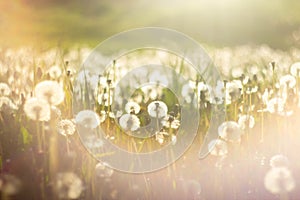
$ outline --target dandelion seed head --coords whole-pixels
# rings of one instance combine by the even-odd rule
[[[62,71],[60,67],[58,65],[54,65],[48,70],[49,76],[53,79],[57,79],[62,75]]]
[[[86,128],[93,129],[99,126],[100,124],[100,120],[98,114],[91,110],[84,110],[82,111],[81,111],[76,115],[75,120],[76,124],[80,125]]]
[[[149,78],[150,82],[161,84],[161,85],[168,86],[169,82],[167,76],[163,75],[158,71],[155,71],[151,73]]]
[[[285,104],[285,100],[279,97],[275,97],[267,101],[267,107],[266,109],[271,113],[277,113],[279,114],[284,112]]]
[[[249,128],[253,128],[255,124],[255,120],[253,116],[249,115],[241,115],[238,120],[238,123],[241,128],[241,129],[245,130],[243,129]]]
[[[103,178],[108,178],[112,176],[114,172],[114,170],[110,168],[108,164],[104,162],[100,162],[96,164],[95,168],[95,172],[98,177]]]
[[[128,101],[130,102],[127,102],[125,106],[125,110],[128,114],[132,113],[134,114],[138,114],[140,111],[140,105],[137,103],[132,101]]]
[[[151,117],[160,118],[165,117],[167,114],[168,110],[167,106],[164,102],[160,101],[154,101],[150,103],[147,108],[148,113]]]
[[[199,96],[201,101],[203,100],[209,102],[213,101],[212,100],[212,90],[211,86],[202,82],[199,82],[198,85],[198,96]],[[204,95],[203,97],[201,96]]]
[[[241,81],[237,80],[232,80],[234,81],[228,82],[226,84],[226,93],[225,91],[226,104],[230,104],[235,101],[239,99],[242,93],[242,89],[243,87]]]
[[[11,196],[17,194],[20,190],[22,185],[20,180],[15,176],[10,174],[3,174],[1,175],[0,176],[0,189],[1,193],[6,194],[4,195]]]
[[[59,83],[55,81],[42,81],[35,86],[35,93],[37,98],[46,100],[50,105],[57,105],[63,102],[64,98],[64,93],[63,89]]]
[[[233,78],[237,78],[241,77],[241,76],[244,72],[243,68],[239,67],[235,67],[231,69],[231,74]]]
[[[228,122],[223,122],[218,128],[218,135],[223,139],[226,141],[231,142],[240,142],[241,137],[242,133],[242,132],[238,124],[239,123],[237,123],[233,121],[226,121]]]
[[[104,144],[103,140],[93,135],[92,136],[88,136],[84,142],[85,146],[89,148],[91,150],[97,149],[96,150],[99,148],[102,148]]]
[[[14,104],[11,99],[5,96],[0,96],[0,109],[1,111],[4,106],[8,106],[10,109],[14,110],[18,109],[17,105]]]
[[[297,63],[292,64],[290,68],[290,72],[293,76],[298,77],[300,76],[300,62],[295,62]]]
[[[289,164],[289,159],[285,156],[281,154],[277,154],[277,155],[272,156],[270,160],[270,166],[274,168],[277,167],[287,167]]]
[[[145,97],[145,101],[146,103],[149,99],[153,100],[158,98],[162,93],[162,87],[159,87],[151,85],[146,85],[142,87],[141,88],[142,92],[143,91]]]
[[[11,90],[9,86],[5,83],[0,82],[0,97],[3,96],[9,96],[11,94]]]
[[[126,131],[130,130],[131,131],[135,131],[139,129],[140,127],[140,121],[138,117],[136,115],[132,114],[125,114],[121,116],[119,120],[119,123],[122,129],[124,129]]]
[[[62,173],[58,173],[56,177],[55,185],[54,187],[59,199],[78,199],[80,196],[83,190],[83,184],[80,178],[75,174],[71,172],[66,172]]]
[[[274,167],[276,168],[271,168],[266,174],[264,179],[264,183],[265,187],[270,193],[277,194],[281,194],[285,193],[290,192],[295,188],[295,182],[290,170],[284,167]]]
[[[294,88],[296,85],[296,78],[294,76],[287,74],[289,75],[285,75],[280,78],[280,86],[291,88]]]
[[[74,123],[70,120],[66,119],[59,121],[57,125],[57,129],[58,133],[59,133],[64,136],[73,135],[75,132],[75,127]]]
[[[163,126],[167,128],[178,129],[180,126],[180,121],[177,119],[173,119],[175,118],[171,115],[167,115],[161,122]]]
[[[166,136],[170,135],[166,132],[164,131],[158,131],[160,132],[156,132],[155,135],[155,139],[161,146],[163,144],[165,140],[165,136]]]
[[[33,120],[42,121],[46,121],[50,120],[50,113],[51,113],[49,104],[44,100],[43,99],[31,98],[29,99],[27,99],[24,105],[24,112],[26,113],[27,117]]]
[[[208,149],[210,154],[216,156],[223,156],[227,155],[228,151],[227,143],[223,141],[218,139],[213,139],[215,140],[210,141],[208,145]]]

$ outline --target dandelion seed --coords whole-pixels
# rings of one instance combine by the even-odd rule
[[[252,94],[257,92],[258,90],[258,86],[254,86],[252,87],[247,87],[245,92],[247,93],[245,94]]]
[[[196,84],[197,83],[193,81],[189,81],[188,83],[182,86],[181,95],[186,99],[184,100],[188,103],[191,103],[193,95],[195,94]]]
[[[284,194],[292,191],[295,187],[295,182],[290,171],[286,168],[282,167],[274,167],[276,168],[271,168],[266,174],[264,180],[264,184],[266,189],[270,192],[274,194]]]
[[[290,69],[290,72],[293,76],[298,77],[300,76],[300,62],[297,62],[293,64],[292,65]]]
[[[90,150],[97,149],[103,147],[104,143],[102,139],[97,138],[96,136],[92,135],[93,136],[88,136],[86,140],[84,142],[85,146],[89,148]]]
[[[114,171],[114,170],[110,168],[108,164],[104,162],[99,162],[95,167],[95,172],[98,177],[103,178],[109,178],[113,175]]]
[[[149,78],[150,82],[152,82],[164,85],[164,86],[168,86],[169,81],[168,80],[167,76],[163,75],[158,71],[153,71],[155,72],[151,73]]]
[[[218,156],[223,156],[227,154],[228,152],[228,150],[227,143],[223,141],[218,139],[213,139],[215,140],[210,141],[208,145],[208,149],[211,155]]]
[[[198,85],[198,96],[200,97],[200,101],[203,101],[212,102],[212,99],[214,98],[211,98],[212,94],[212,90],[211,86],[202,82],[199,82]]]
[[[11,90],[9,86],[5,83],[0,83],[0,97],[3,96],[9,96],[11,94]]]
[[[82,110],[84,111],[80,111],[76,116],[75,120],[76,124],[78,124],[86,128],[94,129],[100,125],[100,120],[98,114],[91,110]]]
[[[167,115],[161,122],[163,126],[167,128],[178,129],[180,125],[180,121],[176,119],[173,119],[175,118],[171,115]]]
[[[140,108],[139,104],[138,104],[135,102],[129,101],[131,102],[127,102],[125,106],[125,110],[128,114],[132,113],[133,114],[138,114],[140,112]]]
[[[265,109],[271,113],[276,113],[282,115],[284,114],[285,110],[285,100],[279,97],[277,97],[270,99],[267,103],[267,108]]]
[[[287,167],[289,165],[289,161],[287,157],[281,154],[277,154],[279,155],[273,155],[275,156],[271,157],[270,162],[270,166],[274,168],[277,167]]]
[[[290,75],[284,75],[286,76],[282,76],[280,79],[280,86],[291,88],[294,88],[296,84],[296,80],[294,76]]]
[[[8,106],[9,108],[15,110],[19,108],[14,104],[10,98],[3,96],[1,96],[0,99],[0,109],[1,111],[4,106]]]
[[[61,173],[57,174],[55,185],[54,187],[57,194],[60,199],[78,199],[80,196],[83,190],[83,184],[80,178],[75,174],[71,172],[64,172],[66,173]]]
[[[102,110],[102,112],[101,110],[99,115],[100,123],[102,123],[106,120],[107,116],[106,112]]]
[[[40,121],[46,121],[50,120],[50,107],[48,103],[45,100],[41,99],[33,98],[29,98],[31,99],[27,99],[24,105],[24,110],[26,114],[30,119]]]
[[[154,101],[150,103],[147,108],[148,113],[151,117],[160,118],[165,117],[167,114],[168,110],[167,106],[164,102],[160,101]]]
[[[57,125],[57,129],[58,133],[59,133],[64,136],[73,135],[75,131],[75,126],[73,122],[67,119],[66,119],[59,121]]]
[[[165,136],[166,136],[170,135],[166,132],[164,131],[158,131],[160,132],[156,132],[155,135],[155,139],[161,146],[163,144],[165,140]]]
[[[255,120],[253,116],[249,115],[241,115],[238,120],[238,123],[241,128],[241,129],[245,130],[243,129],[249,128],[253,128],[255,124]]]
[[[242,89],[243,87],[241,81],[237,80],[236,80],[226,83],[226,91],[225,96],[226,100],[226,104],[231,104],[233,102],[237,101],[240,97],[242,93]]]
[[[64,99],[64,92],[62,87],[57,82],[53,81],[45,81],[38,83],[35,88],[35,93],[37,98],[46,100],[50,105],[57,105],[61,103]]]
[[[243,68],[239,67],[236,67],[231,69],[231,74],[233,78],[237,78],[241,77],[244,72]]]
[[[145,101],[146,103],[149,99],[153,100],[158,98],[162,93],[162,88],[160,87],[155,86],[151,85],[147,85],[142,87],[141,88],[142,92],[143,91],[145,97]]]
[[[20,191],[21,187],[21,182],[16,176],[9,174],[4,174],[0,175],[0,189],[1,193],[7,196],[10,196],[15,195]]]
[[[220,137],[226,141],[231,142],[240,142],[241,137],[242,133],[242,132],[239,126],[236,122],[232,121],[228,121],[223,123],[218,127],[218,133]]]
[[[138,130],[140,127],[140,121],[138,117],[136,115],[132,114],[125,114],[121,116],[119,120],[119,125],[120,123],[121,128],[127,131],[127,130],[134,131]]]
[[[62,72],[61,68],[57,65],[55,65],[51,67],[48,71],[50,77],[54,79],[57,79],[61,76]]]
[[[215,97],[216,95],[215,102],[216,104],[220,104],[223,103],[225,95],[225,91],[224,82],[222,81],[217,81],[217,84],[215,88],[214,87]]]

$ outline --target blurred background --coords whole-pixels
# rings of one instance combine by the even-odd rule
[[[51,46],[56,45],[68,46],[76,44],[84,44],[92,47],[112,35],[128,29],[149,26],[165,27],[177,30],[191,36],[202,44],[217,47],[228,46],[266,44],[273,48],[285,49],[294,46],[299,46],[300,36],[300,0],[274,0],[270,1],[254,0],[160,0],[48,0],[16,0],[12,1],[0,0],[0,46],[43,45]]]

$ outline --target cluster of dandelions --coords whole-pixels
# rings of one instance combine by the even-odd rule
[[[31,49],[21,49],[17,51],[8,50],[2,53],[0,65],[0,110],[5,112],[8,108],[14,112],[19,108],[24,108],[25,113],[28,118],[38,122],[48,123],[55,118],[55,127],[58,133],[67,138],[75,132],[75,124],[82,126],[87,129],[95,129],[102,123],[115,119],[123,130],[130,133],[137,132],[145,124],[142,113],[147,113],[154,123],[155,139],[159,144],[164,144],[167,138],[171,139],[172,143],[176,143],[176,131],[180,126],[180,115],[175,110],[169,110],[170,106],[160,99],[163,94],[163,90],[157,87],[151,88],[142,88],[143,95],[136,95],[124,103],[124,110],[117,110],[120,112],[112,112],[111,107],[113,100],[122,101],[122,98],[115,98],[114,94],[122,97],[122,91],[115,91],[115,79],[123,76],[126,72],[123,67],[115,67],[118,69],[107,75],[94,75],[88,72],[78,74],[77,78],[89,83],[95,91],[89,92],[79,87],[74,87],[73,95],[78,95],[87,103],[89,95],[91,99],[95,99],[97,110],[86,109],[79,112],[74,119],[64,119],[59,104],[69,106],[66,91],[72,84],[75,69],[71,66],[75,62],[81,63],[79,57],[85,57],[90,50],[71,51],[63,57],[69,62],[61,61],[56,50],[51,50],[31,59],[30,54],[35,55]],[[187,103],[191,104],[195,109],[197,104],[202,109],[208,109],[210,104],[224,105],[226,114],[225,121],[218,127],[218,137],[210,142],[208,146],[209,151],[212,155],[223,157],[231,153],[233,145],[238,145],[250,135],[256,133],[251,130],[257,126],[258,120],[266,115],[279,117],[279,119],[292,117],[300,106],[299,89],[300,63],[295,61],[300,60],[300,51],[294,48],[289,52],[274,51],[267,47],[263,46],[253,49],[246,47],[241,47],[234,49],[222,49],[214,51],[216,66],[222,66],[220,70],[228,80],[218,81],[215,87],[201,81],[193,79],[181,87],[181,94]],[[295,189],[295,181],[288,166],[286,157],[279,155],[273,157],[270,162],[271,168],[265,177],[265,188],[272,193],[283,195]],[[56,185],[60,198],[78,198],[83,186],[76,175],[67,173],[58,175]],[[10,177],[1,177],[0,182],[0,189],[9,195],[15,193],[20,186],[19,182]],[[148,75],[152,81],[166,85],[170,84],[165,76],[157,72]],[[100,177],[111,176],[112,172],[107,165],[98,164],[96,170]],[[98,148],[104,144],[99,138],[92,136],[87,139],[89,146]],[[260,132],[258,141],[264,141],[264,135]],[[123,60],[125,67],[128,60]],[[269,65],[270,60],[276,60]],[[100,59],[106,59],[101,55]]]
[[[162,145],[165,141],[166,137],[170,137],[173,144],[175,144],[176,140],[176,133],[172,130],[177,130],[180,126],[180,120],[174,114],[174,112],[168,112],[168,106],[162,101],[156,100],[150,102],[147,106],[147,113],[151,118],[150,120],[155,122],[153,124],[155,132],[155,139],[158,143]],[[119,123],[122,129],[126,131],[138,131],[141,123],[139,118],[137,116],[141,110],[140,105],[135,102],[129,102],[125,105],[125,109],[127,113],[122,115],[119,119]]]

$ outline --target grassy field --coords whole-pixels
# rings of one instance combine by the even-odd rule
[[[141,0],[89,1],[71,0],[17,0],[15,1],[0,1],[0,199],[6,200],[23,199],[44,200],[67,199],[103,200],[112,199],[258,199],[299,199],[300,165],[298,151],[300,144],[299,120],[300,112],[300,17],[298,0],[250,1],[227,0],[219,1]],[[218,81],[207,81],[204,74],[198,74],[185,57],[180,57],[168,51],[139,49],[112,60],[104,71],[85,60],[96,45],[112,35],[126,30],[146,26],[157,26],[175,29],[192,37],[205,46],[221,77]],[[161,156],[141,162],[139,157],[158,151],[164,152]],[[102,64],[108,62],[106,55],[96,53],[95,62]],[[187,149],[182,156],[178,156],[178,148],[187,143]],[[207,131],[212,124],[217,125],[212,136],[207,137]],[[146,170],[132,174],[143,163]],[[125,156],[115,157],[121,151],[126,152]],[[214,113],[223,113],[213,119]],[[190,145],[189,136],[195,136]],[[200,150],[209,154],[204,157]],[[169,67],[161,70],[160,65]],[[139,156],[134,160],[132,154]]]

